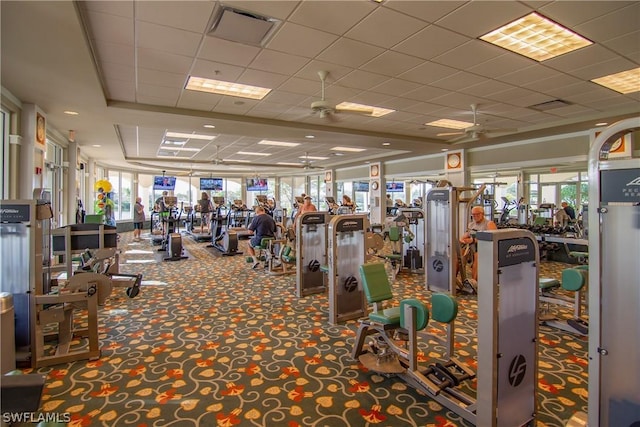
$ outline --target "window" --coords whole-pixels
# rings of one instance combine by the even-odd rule
[[[114,213],[116,221],[119,220],[128,220],[132,219],[132,173],[109,170],[108,175],[108,179],[112,186],[112,190],[109,196],[114,204]]]

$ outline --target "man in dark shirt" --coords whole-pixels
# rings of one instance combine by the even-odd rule
[[[562,208],[572,221],[576,219],[576,214],[574,209],[572,206],[568,205],[568,203],[563,201],[562,203],[561,201],[561,206]]]
[[[276,228],[276,224],[274,220],[271,216],[266,214],[264,207],[258,205],[255,209],[256,214],[248,228],[249,230],[253,232],[253,237],[250,239],[249,244],[248,251],[253,261],[252,269],[257,269],[260,264],[256,256],[255,249],[253,248],[260,246],[262,239],[268,237],[275,237]]]

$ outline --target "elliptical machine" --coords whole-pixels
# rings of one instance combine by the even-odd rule
[[[165,233],[162,242],[162,247],[157,251],[164,251],[168,252],[168,256],[162,259],[165,261],[176,261],[189,258],[183,254],[182,236],[178,231],[176,224],[179,224],[181,212],[176,209],[177,202],[177,197],[173,196],[164,196],[164,203],[170,214],[161,218],[165,225]]]

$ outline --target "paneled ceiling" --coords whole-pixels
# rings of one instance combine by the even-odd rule
[[[386,160],[437,153],[448,148],[466,148],[589,129],[597,123],[639,114],[640,92],[624,95],[589,81],[595,78],[640,66],[640,1],[415,1],[387,0],[380,3],[367,0],[331,1],[1,1],[2,7],[2,86],[20,101],[37,104],[47,115],[49,125],[64,135],[71,129],[83,151],[103,164],[129,168],[233,174],[255,172],[284,173],[303,167],[340,168],[372,160]],[[541,63],[484,42],[477,37],[535,10],[595,43],[589,46]],[[261,101],[184,89],[190,75],[269,88],[269,94]],[[393,113],[380,117],[343,112],[323,117],[311,109],[312,102],[322,99],[319,71],[327,71],[325,99],[332,106],[345,101],[392,109]],[[478,106],[477,122],[489,131],[482,139],[454,144],[451,136],[437,136],[448,130],[424,124],[442,118],[473,122],[472,103]],[[188,139],[179,151],[164,143],[166,132],[199,133],[216,137],[211,140]],[[231,19],[246,17],[250,23],[232,21],[225,29],[218,20],[226,7],[233,8]],[[243,40],[261,29],[253,23],[263,24],[272,29],[254,43]],[[263,139],[299,143],[295,148],[257,144]],[[545,111],[531,106],[560,99],[564,104]],[[331,150],[336,147],[362,148],[360,152]],[[78,116],[65,115],[64,110],[78,111]]]

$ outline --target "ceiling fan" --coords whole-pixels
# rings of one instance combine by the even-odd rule
[[[478,110],[478,104],[471,104],[471,108],[473,115],[473,125],[456,132],[452,132],[438,133],[437,136],[455,136],[447,142],[458,143],[462,143],[485,139],[491,134],[496,133],[501,133],[516,132],[518,129],[508,129],[488,128],[484,125],[478,122],[477,118]]]
[[[338,108],[333,104],[326,100],[325,95],[325,89],[326,79],[329,73],[328,71],[322,70],[317,72],[321,82],[321,99],[311,103],[312,114],[317,114],[322,119],[327,119],[335,122],[334,114],[343,112],[369,115],[373,114],[374,110],[371,108]]]

